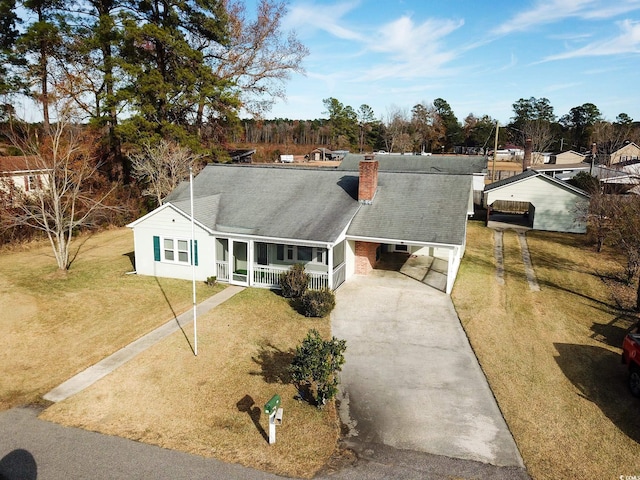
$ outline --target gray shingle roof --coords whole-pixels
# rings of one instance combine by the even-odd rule
[[[487,161],[485,157],[481,156],[458,156],[436,155],[429,156],[423,155],[376,155],[375,158],[379,163],[379,171],[384,172],[414,172],[429,173],[458,174],[467,175],[475,173],[480,173],[487,167]],[[350,154],[345,156],[338,168],[339,170],[358,171],[360,161],[364,160],[364,155],[356,154]]]
[[[472,186],[472,177],[457,175],[429,175],[414,173],[391,173],[379,172],[378,188],[372,204],[362,206],[348,230],[348,235],[385,239],[402,239],[406,241],[460,245],[464,244],[469,197]]]
[[[445,244],[462,244],[464,240],[467,211],[473,177],[466,175],[429,175],[417,173],[379,173],[377,192],[372,205],[362,205],[357,201],[358,175],[350,172],[336,170],[222,165],[209,165],[194,178],[194,206],[196,219],[212,230],[223,233],[242,233],[268,237],[325,242],[335,242],[352,220],[347,234],[361,237]],[[185,181],[164,200],[190,215],[189,186]]]
[[[288,168],[221,165],[208,165],[194,178],[194,205],[195,215],[198,220],[214,231],[232,233],[243,233],[261,236],[328,242],[334,242],[358,210],[357,194],[358,178],[354,175],[334,170],[315,170]],[[190,215],[189,198],[189,184],[185,181],[164,200]]]

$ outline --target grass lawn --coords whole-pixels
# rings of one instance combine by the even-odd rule
[[[191,307],[192,301],[192,284],[188,281],[161,279],[125,274],[132,270],[133,235],[129,229],[123,228],[79,237],[72,246],[72,251],[80,250],[69,272],[59,272],[48,242],[37,242],[18,249],[3,249],[0,258],[0,326],[3,335],[0,361],[3,373],[0,377],[0,411],[20,404],[37,403],[43,394],[72,376]],[[202,284],[198,288],[198,298],[203,299],[219,290]]]
[[[614,278],[622,269],[610,250],[597,254],[581,235],[528,232],[527,237],[533,264],[542,291],[530,292],[525,276],[520,247],[514,232],[507,231],[504,238],[505,286],[496,283],[493,249],[493,231],[476,222],[470,222],[467,249],[452,296],[459,316],[521,452],[528,470],[534,479],[612,479],[640,473],[640,400],[631,396],[626,383],[626,371],[620,360],[622,338],[635,319],[628,309],[634,299],[632,286],[626,288]]]
[[[191,330],[172,335],[83,392],[42,412],[42,417],[46,419],[249,466],[291,476],[310,477],[324,465],[335,449],[339,432],[337,416],[333,404],[322,411],[294,399],[296,389],[288,383],[286,368],[293,357],[294,348],[312,327],[328,337],[330,330],[329,319],[311,320],[297,314],[284,299],[267,290],[247,289],[198,320],[198,358],[191,351]],[[0,325],[4,334],[0,359],[4,369],[0,381],[0,408],[5,409],[18,405],[41,402],[42,394],[178,314],[191,308],[192,282],[125,274],[132,271],[133,238],[129,229],[116,229],[77,239],[79,254],[68,273],[58,272],[47,243],[35,243],[19,249],[5,249],[0,256]],[[262,412],[263,405],[275,392],[281,394],[284,411],[283,426],[278,427],[277,445],[267,445],[268,420]],[[211,288],[199,282],[197,299],[201,300],[225,287]]]
[[[294,399],[297,390],[287,380],[287,368],[293,357],[295,346],[300,343],[310,328],[317,328],[326,338],[330,332],[329,319],[308,319],[296,313],[283,298],[268,290],[251,288],[243,291],[198,320],[199,355],[195,357],[180,331],[148,350],[83,392],[49,408],[40,416],[48,420],[158,445],[164,447],[237,463],[283,475],[310,478],[326,463],[336,447],[339,432],[336,412],[332,403],[323,411]],[[284,411],[283,425],[277,428],[277,443],[271,446],[267,443],[268,419],[262,412],[263,405],[276,393],[281,394]]]

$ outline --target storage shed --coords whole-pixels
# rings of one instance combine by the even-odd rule
[[[578,233],[586,233],[586,224],[580,215],[588,208],[589,194],[563,181],[533,170],[527,170],[521,174],[491,184],[486,187],[484,193],[484,206],[490,208],[496,201],[520,203],[525,202],[529,204],[527,214],[530,228],[540,230]]]

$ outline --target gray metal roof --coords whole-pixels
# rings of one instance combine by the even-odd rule
[[[464,244],[469,198],[472,187],[472,176],[450,175],[431,175],[415,173],[390,173],[380,172],[378,178],[378,189],[371,205],[362,205],[346,234],[353,236],[383,239],[402,239],[406,241],[459,245]]]
[[[356,175],[334,170],[318,170],[287,168],[224,165],[208,165],[194,178],[194,207],[196,219],[214,231],[230,233],[241,233],[261,236],[327,242],[334,242],[347,226],[359,207],[357,200],[358,179]],[[188,182],[183,182],[164,200],[190,215]]]
[[[481,173],[487,166],[487,159],[483,156],[460,156],[438,155],[390,155],[375,155],[375,160],[379,161],[379,171],[384,172],[408,172],[455,174],[469,175],[475,173]],[[347,154],[338,168],[339,170],[358,171],[360,161],[364,160],[365,154]]]
[[[544,173],[529,169],[517,175],[494,182],[486,186],[484,190],[485,192],[500,188],[511,183],[515,183],[534,177],[539,177],[564,189],[572,191],[577,194],[582,196],[589,197],[588,193],[560,179],[558,179]]]
[[[494,182],[484,187],[484,191],[488,191],[497,188],[531,177],[540,175],[540,172],[534,170],[529,169],[519,174],[503,179]]]
[[[430,175],[418,173],[379,173],[377,192],[371,205],[362,205],[357,201],[358,174],[332,169],[317,169],[221,165],[208,165],[194,178],[194,206],[196,219],[212,230],[224,233],[239,233],[270,237],[334,243],[353,219],[347,234],[360,237],[458,245],[464,243],[467,211],[472,184],[472,175]],[[185,181],[164,200],[190,215],[189,186]]]

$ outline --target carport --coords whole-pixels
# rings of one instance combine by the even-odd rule
[[[506,200],[496,200],[491,204],[487,206],[487,222],[496,222],[521,227],[532,228],[535,216],[535,206],[529,202]]]
[[[492,183],[485,188],[483,199],[483,204],[487,210],[487,221],[502,221],[509,220],[509,215],[513,215],[514,210],[526,219],[524,226],[539,230],[578,233],[586,233],[586,223],[581,214],[588,207],[589,195],[585,192],[563,181],[540,172],[533,170],[528,170],[518,175]],[[501,219],[492,218],[492,212],[500,211]]]
[[[376,269],[397,271],[447,294],[451,293],[464,251],[464,236],[462,245],[449,245],[437,243],[421,242],[394,241],[390,239],[348,236],[348,247],[347,264],[354,263],[353,272],[358,275],[367,275]]]

